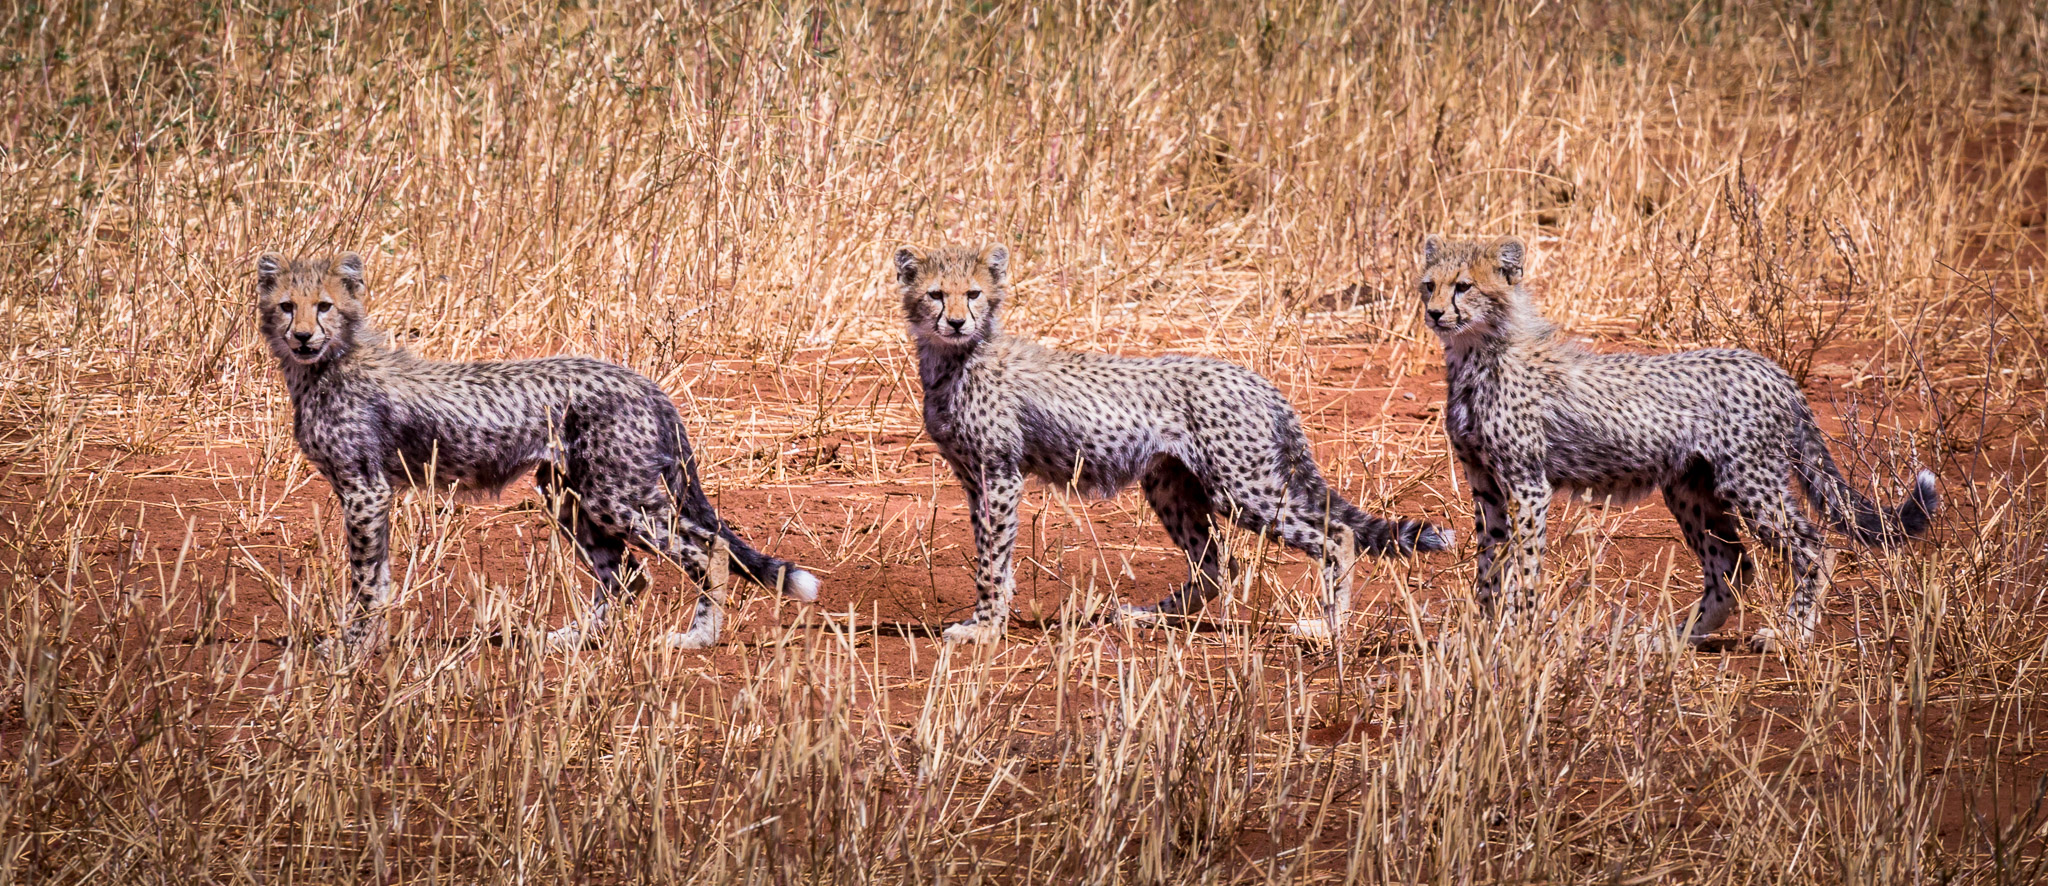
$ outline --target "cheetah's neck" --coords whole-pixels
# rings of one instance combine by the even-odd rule
[[[1559,329],[1539,314],[1525,301],[1518,301],[1511,309],[1509,315],[1491,326],[1445,342],[1446,363],[1453,376],[1462,375],[1491,377],[1499,375],[1501,368],[1510,364],[1531,362],[1532,358],[1541,359],[1567,345],[1562,339]]]
[[[296,403],[302,399],[334,371],[336,365],[335,361],[327,360],[312,364],[303,364],[287,359],[279,361],[281,371],[292,399]]]
[[[989,344],[984,340],[960,347],[949,347],[920,342],[918,346],[920,379],[926,394],[951,388],[962,376],[970,359]]]
[[[1493,336],[1471,341],[1460,340],[1446,343],[1446,381],[1449,399],[1454,402],[1466,401],[1477,391],[1495,385],[1509,357],[1507,342]]]

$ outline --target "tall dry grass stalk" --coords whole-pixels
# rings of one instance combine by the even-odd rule
[[[2042,494],[2046,20],[2029,4],[1214,4],[579,5],[490,1],[357,4],[14,3],[0,18],[0,667],[0,882],[1378,882],[2027,883],[2042,877],[2048,505]],[[1939,544],[1844,558],[1825,645],[1790,657],[1652,653],[1628,639],[1682,611],[1699,580],[1660,512],[1564,511],[1551,620],[1535,636],[1502,640],[1463,604],[1469,560],[1370,565],[1364,646],[1331,652],[1291,647],[1265,625],[1311,591],[1297,560],[1236,540],[1259,566],[1206,632],[1131,633],[1082,625],[1108,599],[1158,595],[1177,557],[1135,502],[1036,501],[1019,575],[1030,626],[996,650],[942,649],[926,636],[964,580],[965,521],[946,472],[918,436],[917,388],[882,262],[897,241],[1005,240],[1019,257],[1009,329],[1069,347],[1224,356],[1275,376],[1298,404],[1339,486],[1378,508],[1465,515],[1431,406],[1438,351],[1409,319],[1414,247],[1429,230],[1524,233],[1549,313],[1606,346],[1747,345],[1781,360],[1808,382],[1858,483],[1888,494],[1916,463],[1940,470],[1953,506]],[[290,441],[288,401],[250,327],[249,265],[261,250],[366,253],[376,317],[406,344],[445,359],[582,351],[633,365],[675,394],[720,501],[753,533],[832,575],[823,608],[747,602],[740,644],[709,655],[649,652],[687,594],[655,594],[606,649],[565,658],[494,642],[560,618],[589,582],[533,509],[408,501],[394,524],[404,596],[392,651],[346,679],[288,668],[264,641],[329,626],[338,578],[331,504]]]

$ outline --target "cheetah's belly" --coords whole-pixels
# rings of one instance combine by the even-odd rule
[[[1049,484],[1071,489],[1089,498],[1104,499],[1113,497],[1136,480],[1150,461],[1149,453],[1140,458],[1135,454],[1081,447],[1073,450],[1029,450],[1021,466],[1023,472]]]
[[[468,427],[451,427],[431,421],[398,422],[394,449],[386,459],[385,471],[395,484],[423,487],[429,486],[470,499],[495,497],[508,485],[530,472],[542,460],[560,461],[560,454],[543,428],[512,425],[495,426],[480,422]]]
[[[1185,440],[1185,433],[1139,408],[1104,397],[1093,401],[1084,397],[1039,397],[1026,402],[1018,412],[1021,435],[1020,469],[1046,482],[1071,488],[1089,497],[1109,498],[1133,483],[1150,468],[1156,455],[1175,449],[1175,440]]]
[[[1584,483],[1569,481],[1561,482],[1553,478],[1553,485],[1556,490],[1578,500],[1597,505],[1618,507],[1632,504],[1642,499],[1656,487],[1650,484],[1619,481]]]
[[[1576,493],[1590,502],[1622,505],[1635,502],[1669,482],[1677,458],[1670,441],[1653,435],[1642,435],[1621,439],[1564,434],[1552,437],[1545,459],[1546,475],[1558,490]]]

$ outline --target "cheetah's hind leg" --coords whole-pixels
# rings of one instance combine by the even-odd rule
[[[1325,526],[1312,521],[1311,515],[1297,514],[1283,520],[1283,537],[1302,549],[1315,552],[1321,565],[1320,575],[1321,593],[1317,614],[1298,620],[1288,628],[1290,634],[1299,639],[1317,643],[1335,643],[1341,638],[1349,611],[1352,594],[1352,575],[1357,556],[1356,532],[1350,527],[1333,522]]]
[[[585,516],[572,526],[564,523],[563,529],[577,541],[598,582],[587,618],[575,621],[547,634],[546,647],[559,651],[583,649],[603,634],[613,605],[630,602],[647,585],[647,574],[630,554],[625,539],[597,529]]]
[[[1000,620],[987,620],[985,621],[964,621],[950,625],[944,629],[941,635],[945,642],[975,644],[998,642],[1002,639],[1006,625]]]
[[[1785,616],[1789,630],[1760,629],[1750,640],[1752,649],[1759,652],[1777,651],[1789,643],[1804,644],[1815,639],[1822,606],[1831,580],[1833,557],[1818,529],[1804,516],[1783,480],[1764,470],[1730,472],[1735,476],[1718,478],[1717,491],[1736,518],[1748,525],[1756,539],[1775,553],[1792,575],[1793,588]],[[1745,464],[1762,463],[1762,458],[1754,458]]]
[[[1200,612],[1222,589],[1235,569],[1213,531],[1214,501],[1199,479],[1178,460],[1163,459],[1140,479],[1147,501],[1175,544],[1184,552],[1190,567],[1187,581],[1150,606],[1125,605],[1118,608],[1118,619],[1144,624],[1163,625],[1183,622]]]
[[[1297,638],[1320,643],[1334,642],[1341,637],[1351,602],[1353,567],[1360,551],[1357,531],[1338,510],[1351,507],[1326,489],[1319,494],[1303,495],[1288,489],[1282,496],[1270,495],[1244,480],[1233,480],[1226,474],[1226,490],[1232,506],[1229,516],[1240,528],[1274,537],[1291,547],[1317,558],[1320,564],[1321,593],[1316,612],[1289,625],[1289,633]]]
[[[694,649],[708,648],[718,642],[725,622],[724,603],[730,558],[729,548],[725,540],[709,529],[692,523],[672,510],[666,508],[633,517],[633,534],[643,545],[681,566],[689,577],[701,590],[691,623],[686,631],[670,633],[666,643],[673,648]]]
[[[583,509],[553,466],[542,464],[535,471],[536,487],[546,502],[559,530],[576,543],[598,582],[587,619],[575,620],[545,636],[546,648],[558,651],[580,650],[601,636],[612,604],[631,601],[647,585],[647,575],[629,551],[626,537],[601,528],[593,517]]]
[[[1753,562],[1740,540],[1737,525],[1713,489],[1712,470],[1703,460],[1692,465],[1681,478],[1662,489],[1668,509],[1679,524],[1685,541],[1700,563],[1703,579],[1702,595],[1694,610],[1688,641],[1694,645],[1701,644],[1722,626],[1736,603],[1738,591],[1749,583],[1754,572]]]
[[[701,583],[702,588],[689,629],[681,632],[669,632],[665,642],[669,647],[677,649],[706,649],[716,644],[723,631],[725,616],[722,601],[726,598],[729,579],[730,547],[723,536],[714,539],[705,578]]]

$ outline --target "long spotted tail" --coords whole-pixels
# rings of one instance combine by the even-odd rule
[[[696,477],[694,463],[686,455],[676,470],[667,477],[671,492],[688,516],[702,525],[716,527],[717,534],[728,543],[730,567],[735,574],[763,587],[780,590],[786,595],[805,602],[815,601],[820,584],[816,576],[788,561],[762,553],[751,545],[717,515]]]
[[[1937,479],[1931,472],[1923,470],[1916,474],[1914,486],[1902,502],[1890,509],[1881,509],[1847,482],[1827,449],[1824,438],[1810,410],[1802,402],[1800,411],[1804,426],[1795,450],[1795,472],[1808,498],[1837,530],[1863,545],[1880,547],[1895,545],[1906,538],[1924,535],[1939,506]]]
[[[779,578],[784,593],[796,599],[807,602],[816,600],[819,584],[815,575],[785,560],[761,553],[737,535],[731,527],[720,523],[720,534],[727,542],[735,572],[764,587],[776,589]]]
[[[1330,519],[1353,530],[1359,552],[1381,556],[1405,555],[1423,551],[1445,551],[1455,546],[1455,531],[1419,520],[1381,517],[1362,511],[1330,487],[1313,459],[1307,440],[1294,413],[1283,404],[1275,407],[1275,417],[1280,436],[1283,455],[1295,488],[1311,502],[1323,502]]]
[[[1332,511],[1342,511],[1343,521],[1352,528],[1362,552],[1382,556],[1404,555],[1425,551],[1443,551],[1455,546],[1455,531],[1419,520],[1400,518],[1385,518],[1367,513],[1343,501],[1341,507]]]

